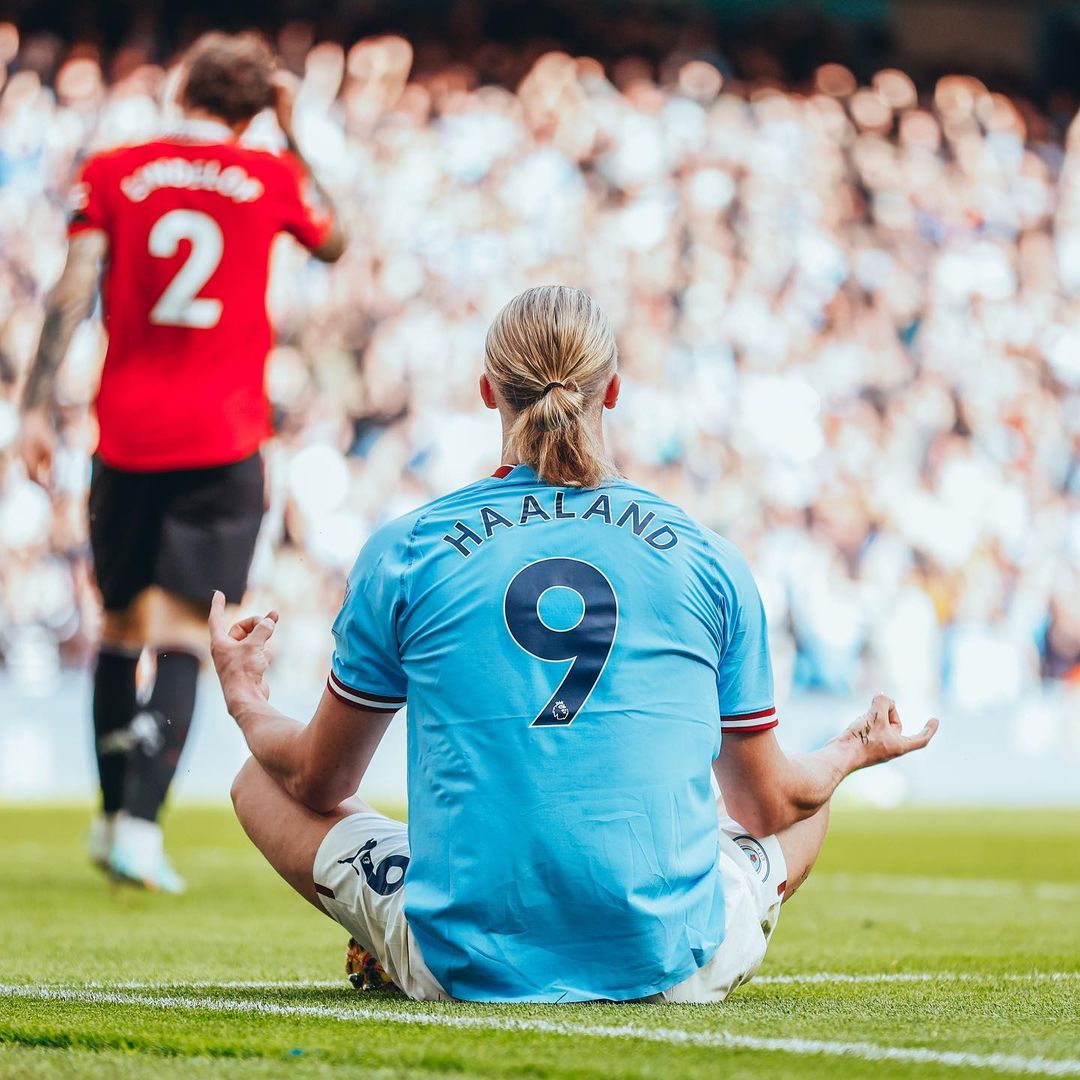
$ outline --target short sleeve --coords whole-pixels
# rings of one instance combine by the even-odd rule
[[[327,689],[336,697],[347,704],[370,710],[396,711],[406,704],[407,682],[401,661],[396,627],[404,604],[403,576],[408,562],[404,539],[395,523],[376,533],[363,548],[351,572],[343,605],[333,627],[335,643]]]
[[[103,164],[100,157],[92,157],[82,166],[70,190],[68,200],[68,235],[73,236],[88,230],[106,230],[108,225],[107,204],[107,187],[103,173]]]
[[[321,246],[329,236],[332,224],[330,213],[315,206],[311,191],[311,182],[299,161],[291,154],[286,153],[281,157],[285,175],[285,188],[283,195],[281,229],[289,233],[301,244],[309,250],[313,250]]]
[[[723,648],[718,671],[718,689],[722,732],[756,732],[776,727],[778,722],[774,701],[773,677],[765,612],[758,589],[744,557],[733,545],[723,541],[717,551],[720,573],[720,601],[724,619]]]

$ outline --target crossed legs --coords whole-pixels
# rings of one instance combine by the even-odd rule
[[[321,913],[326,913],[314,889],[313,868],[318,850],[329,829],[346,817],[370,808],[356,796],[346,800],[328,814],[319,814],[293,799],[253,758],[249,758],[240,770],[232,785],[231,793],[234,809],[246,834],[280,876]]]
[[[815,864],[823,846],[830,818],[830,805],[828,801],[813,815],[776,834],[776,838],[783,854],[787,871],[787,882],[783,898],[786,903],[806,880]],[[718,817],[722,820],[730,820],[722,793],[717,799]]]
[[[806,880],[815,864],[824,843],[830,817],[830,804],[826,803],[817,813],[779,833],[777,837],[786,862],[788,878],[783,900],[786,904]]]
[[[357,796],[347,799],[327,815],[316,813],[292,798],[253,758],[249,758],[235,778],[231,792],[235,812],[246,834],[280,876],[320,912],[326,913],[315,892],[313,870],[318,849],[330,829],[346,816],[371,809]],[[791,898],[808,877],[821,851],[829,822],[829,808],[828,803],[814,815],[777,835],[789,874],[783,902]],[[723,803],[720,799],[719,810],[723,814]]]

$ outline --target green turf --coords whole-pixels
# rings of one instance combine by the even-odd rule
[[[342,972],[344,933],[293,895],[259,860],[225,810],[180,808],[167,826],[170,847],[191,891],[177,899],[110,887],[85,864],[81,843],[85,811],[0,807],[0,982],[8,986],[47,984],[76,992],[76,1000],[48,1001],[0,993],[0,1077],[293,1076],[436,1077],[672,1077],[995,1076],[1018,1071],[981,1065],[883,1061],[691,1042],[700,1033],[853,1043],[1074,1062],[1080,1058],[1080,812],[838,811],[820,866],[783,917],[761,976],[818,973],[940,973],[922,983],[752,983],[719,1007],[612,1006],[514,1007],[415,1004],[342,986],[251,990],[168,985],[194,981],[334,979]],[[635,1026],[639,1031],[604,1037],[573,1031],[463,1029],[395,1022],[384,1015],[544,1020],[573,1028]],[[308,1008],[321,1015],[254,1015],[243,1003]],[[681,1046],[647,1040],[640,1029],[684,1032]],[[91,992],[120,994],[122,1003],[91,1000],[86,983],[112,984]],[[1075,977],[1056,981],[1012,978],[1036,972],[1067,972]],[[1053,1064],[1034,1062],[1030,1069],[1052,1075]],[[153,984],[142,988],[114,988],[131,981]]]

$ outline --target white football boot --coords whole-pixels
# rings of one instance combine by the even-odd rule
[[[162,829],[155,823],[132,817],[123,812],[116,814],[112,846],[108,858],[108,869],[112,874],[126,882],[140,885],[150,891],[177,894],[183,893],[186,888],[185,882],[172,866],[164,852]]]

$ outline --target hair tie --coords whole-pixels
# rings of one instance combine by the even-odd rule
[[[542,391],[539,397],[545,397],[553,388],[566,388],[566,384],[560,381],[551,381]]]

